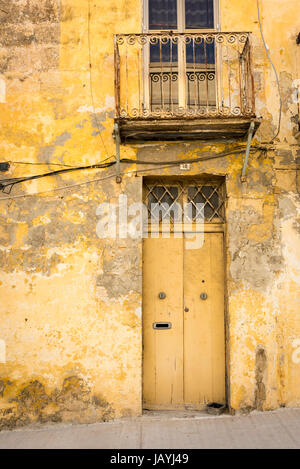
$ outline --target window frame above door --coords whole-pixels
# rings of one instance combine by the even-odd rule
[[[185,28],[185,0],[177,0],[177,29],[172,30],[173,32],[182,33],[206,32],[220,31],[220,0],[214,0],[214,28],[204,28],[196,29],[198,28],[188,29]],[[155,33],[155,31],[161,32],[162,31],[170,32],[169,28],[168,30],[160,29],[155,30],[153,29],[149,30],[149,0],[143,0],[143,18],[142,33]]]

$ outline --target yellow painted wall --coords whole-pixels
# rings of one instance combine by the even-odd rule
[[[121,185],[115,184],[115,169],[78,171],[16,185],[9,194],[0,193],[0,249],[1,263],[0,286],[1,303],[0,338],[6,345],[6,363],[0,363],[0,429],[37,421],[89,422],[116,417],[141,414],[142,343],[141,338],[142,293],[141,289],[142,251],[140,241],[99,239],[96,233],[98,204],[106,201],[117,202],[119,194],[128,194],[129,202],[141,200],[143,178],[135,176],[132,164]],[[299,142],[296,138],[298,105],[292,101],[292,82],[300,76],[300,46],[296,46],[298,1],[260,0],[265,37],[280,78],[283,100],[282,130],[272,149],[265,154],[251,156],[246,184],[240,182],[244,153],[193,165],[189,173],[175,169],[155,170],[152,174],[210,174],[226,176],[227,200],[227,306],[226,310],[229,403],[233,411],[257,408],[265,410],[300,404],[300,354],[299,285],[300,281],[299,216]],[[114,109],[113,33],[141,32],[142,0],[90,0],[84,0],[24,0],[6,3],[7,14],[0,13],[1,36],[0,61],[1,96],[0,103],[0,161],[11,161],[10,173],[3,173],[3,178],[26,176],[65,167],[52,164],[77,166],[98,163],[116,154],[112,136]],[[227,31],[253,31],[253,55],[257,113],[264,118],[255,142],[268,142],[276,130],[279,104],[274,75],[267,60],[259,33],[255,1],[221,0],[221,29]],[[121,146],[122,157],[139,157],[151,160],[180,159],[204,155],[231,149],[231,143],[211,144],[189,143]]]

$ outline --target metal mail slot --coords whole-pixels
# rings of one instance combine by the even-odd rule
[[[153,328],[156,329],[163,330],[170,329],[172,328],[172,324],[168,322],[156,322],[158,323],[153,323]]]

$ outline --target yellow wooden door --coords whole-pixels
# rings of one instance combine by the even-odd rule
[[[144,239],[143,266],[143,340],[144,354],[143,393],[144,407],[151,408],[169,408],[182,406],[183,402],[183,323],[182,319],[183,301],[183,279],[182,275],[183,261],[183,239]],[[163,324],[171,324],[171,329],[154,329],[154,325],[159,326]],[[160,299],[159,294],[166,297]]]
[[[184,257],[184,401],[186,406],[197,407],[201,408],[209,402],[225,403],[225,346],[224,311],[224,270],[223,233],[205,233],[203,246],[196,250],[185,250]]]
[[[224,274],[223,233],[205,233],[203,246],[198,249],[186,249],[184,239],[144,239],[143,266],[143,346],[144,350],[143,371],[143,404],[146,409],[200,408],[210,401],[225,403],[225,342],[224,319]],[[155,327],[166,326],[166,328],[155,329]]]

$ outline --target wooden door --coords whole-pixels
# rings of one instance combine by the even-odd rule
[[[143,374],[143,399],[144,409],[200,408],[211,402],[225,403],[225,341],[224,318],[224,270],[223,233],[205,233],[203,246],[198,249],[187,249],[184,237],[180,239],[144,239],[143,268],[143,345],[144,351]]]
[[[204,237],[204,243],[202,248],[195,250],[185,250],[184,263],[184,386],[184,401],[186,406],[201,407],[211,402],[225,403],[225,341],[224,318],[224,276],[223,233],[206,233]]]
[[[143,396],[145,406],[168,408],[182,406],[183,402],[183,323],[182,319],[183,301],[183,279],[182,275],[183,261],[183,239],[144,239],[143,274],[143,343],[144,351]],[[158,328],[164,324],[171,324],[171,329]]]

